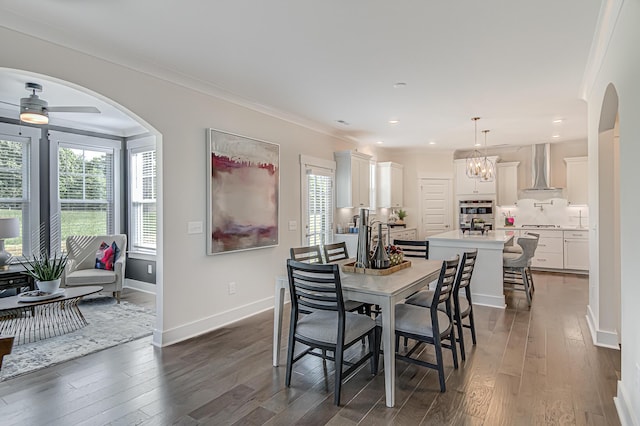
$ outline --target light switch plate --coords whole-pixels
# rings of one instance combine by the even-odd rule
[[[195,221],[191,222],[188,222],[188,230],[187,228],[188,234],[199,234],[203,233],[203,223],[200,221]]]
[[[293,220],[290,220],[288,224],[289,230],[292,231],[293,231],[297,230],[297,221]]]

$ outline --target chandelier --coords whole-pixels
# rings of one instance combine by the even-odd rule
[[[480,177],[482,172],[483,160],[483,156],[481,152],[476,148],[474,150],[466,160],[466,173],[467,177],[476,179]],[[474,122],[475,131],[474,136],[474,147],[479,146],[477,139],[477,122],[481,117],[473,117],[472,119]]]
[[[485,150],[484,157],[481,162],[480,172],[480,176],[477,178],[483,182],[493,182],[495,179],[496,171],[494,162],[487,157],[487,133],[491,130],[483,130],[484,136],[484,144]]]

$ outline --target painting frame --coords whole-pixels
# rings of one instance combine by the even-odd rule
[[[280,184],[280,145],[270,142],[210,128],[206,130],[207,166],[207,255],[216,255],[279,246]]]

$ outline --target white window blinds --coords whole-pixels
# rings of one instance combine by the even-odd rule
[[[155,251],[156,247],[156,155],[155,148],[137,148],[131,150],[129,155],[130,169],[130,246],[132,251]]]
[[[322,245],[333,242],[334,192],[334,171],[330,169],[326,169],[307,165],[303,165],[305,169],[305,193],[303,197],[306,201],[305,234],[306,238],[305,245]]]
[[[0,217],[7,218],[18,218],[21,224],[20,228],[22,233],[24,218],[28,216],[29,196],[29,139],[0,134]],[[29,254],[23,242],[23,235],[5,240],[5,249],[14,256]]]

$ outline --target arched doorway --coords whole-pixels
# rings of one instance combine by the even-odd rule
[[[28,248],[23,254],[30,254],[35,246],[30,240],[42,241],[42,227],[38,231],[38,223],[46,223],[44,239],[52,252],[61,246],[65,235],[55,217],[56,209],[61,210],[60,200],[53,200],[51,193],[59,192],[50,185],[56,181],[57,170],[48,169],[54,162],[46,161],[56,157],[53,145],[54,133],[68,133],[83,138],[91,139],[92,146],[88,148],[75,140],[65,140],[65,151],[81,151],[87,163],[96,158],[96,153],[119,157],[119,163],[105,173],[115,175],[114,182],[119,195],[114,197],[114,207],[105,214],[117,217],[112,224],[98,234],[131,233],[131,191],[125,179],[129,179],[131,158],[134,153],[145,153],[140,148],[142,142],[152,144],[157,160],[152,179],[155,183],[155,194],[161,194],[161,161],[162,139],[160,133],[139,116],[116,102],[85,87],[49,76],[16,69],[0,68],[0,123],[19,127],[21,132],[26,132],[27,125],[19,120],[20,100],[32,94],[25,90],[25,84],[31,82],[42,86],[42,92],[36,94],[52,106],[84,106],[97,108],[100,113],[50,112],[48,126],[33,126],[29,129],[42,131],[42,142],[24,158],[35,163],[30,166],[38,170],[33,181],[37,188],[33,201],[28,199],[24,203],[35,207],[26,216],[34,218],[26,231],[36,237],[24,237]],[[156,313],[155,331],[162,329],[162,280],[161,221],[162,203],[159,195],[155,200],[153,227],[146,226],[142,232],[156,243],[157,251],[146,259],[153,259],[154,268],[139,267],[143,274],[152,272],[155,277],[154,285]],[[110,143],[111,152],[95,141],[102,138]],[[39,136],[35,135],[32,140],[37,142]],[[144,214],[149,218],[149,211],[145,210]],[[131,251],[130,245],[123,250]]]

